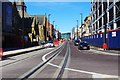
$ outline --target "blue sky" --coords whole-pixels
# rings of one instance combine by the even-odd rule
[[[86,16],[90,15],[90,11],[91,5],[90,7],[90,2],[26,2],[27,10],[28,14],[31,15],[44,15],[45,13],[48,14],[46,15],[51,14],[50,18],[50,22],[53,23],[53,21],[55,21],[55,25],[57,25],[57,29],[59,29],[62,33],[69,32],[71,31],[73,27],[75,27],[77,23],[76,20],[79,20],[79,24],[81,23],[80,20],[80,13],[83,13],[83,20],[84,20]]]

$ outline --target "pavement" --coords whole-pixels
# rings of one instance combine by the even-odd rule
[[[92,51],[96,51],[96,53],[101,54],[114,55],[118,55],[116,56],[120,55],[120,51],[118,50],[104,50],[103,48],[99,48],[94,46],[90,46],[91,50]]]
[[[34,46],[36,47],[31,47],[23,49],[14,50],[8,51],[3,52],[3,55],[2,56],[4,57],[16,55],[29,52],[42,49],[45,47],[43,46]]]

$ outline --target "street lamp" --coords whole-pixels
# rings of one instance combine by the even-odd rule
[[[23,41],[23,46],[22,46],[24,49],[24,8],[25,6],[23,4],[22,9],[22,25],[23,33],[22,31]]]
[[[81,27],[82,27],[83,21],[83,15],[84,14],[80,13],[81,19]],[[82,29],[82,30],[81,34],[82,32],[81,36],[82,41],[83,39],[83,28],[80,29]]]
[[[50,18],[51,14],[48,14],[48,37],[50,36],[50,27],[49,22],[50,24]],[[50,38],[46,39],[48,40]]]
[[[55,25],[56,33],[55,31],[56,36],[56,40],[58,38],[57,29],[57,25]]]
[[[53,27],[55,22],[56,21],[53,21]]]
[[[84,14],[80,13],[81,17],[81,26],[83,22],[83,15]]]
[[[55,25],[55,29],[57,30],[57,25]]]
[[[77,41],[78,39],[78,19],[77,21]]]

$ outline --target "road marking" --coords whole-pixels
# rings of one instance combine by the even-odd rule
[[[59,65],[59,66],[63,66],[64,65],[64,62],[67,56],[68,55],[68,59],[65,67],[69,66],[69,61],[68,61],[70,57],[70,50],[69,49],[70,47],[68,47],[68,45],[69,43],[67,43],[67,49],[66,50],[65,56],[63,57],[63,59]],[[55,72],[52,78],[57,78],[59,74],[60,74],[62,67],[61,68],[59,68]],[[63,75],[62,75],[62,78],[67,78],[68,70],[64,70]],[[68,52],[69,52],[69,55],[68,55]],[[68,50],[69,50],[69,51]]]
[[[35,76],[37,76],[48,64],[47,63],[43,66],[33,74],[28,78],[35,78]],[[50,62],[56,58],[61,52],[64,48],[64,44],[61,49],[58,53],[59,54],[55,55],[56,56],[49,61]],[[52,51],[47,54],[52,54],[50,53],[54,51]],[[60,45],[60,47],[61,47],[61,46]],[[46,54],[45,53],[45,55],[46,55]],[[54,54],[53,53],[53,55],[54,55]]]
[[[44,61],[33,68],[31,69],[30,70],[19,77],[17,77],[19,78],[15,80],[19,80],[20,78],[20,80],[24,78],[29,77],[29,75],[33,74],[33,73],[43,65],[44,65],[47,60],[44,62]],[[46,54],[50,54],[54,51],[60,48],[63,44],[62,45],[54,50],[53,50]],[[48,63],[47,61],[46,65]]]
[[[98,73],[86,71],[80,70],[69,68],[66,67],[65,69],[68,70],[82,73],[91,74],[92,76],[92,78],[102,78],[100,77],[104,78],[108,77],[106,78],[112,78],[110,77],[114,78],[118,78],[118,76],[114,75],[110,75]],[[63,67],[56,65],[49,62],[46,64],[48,64],[54,67],[61,68]],[[46,58],[45,57],[49,54],[45,54],[42,58],[43,61],[46,61]]]

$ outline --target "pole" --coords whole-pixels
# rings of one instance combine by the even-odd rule
[[[81,26],[83,22],[83,15],[84,14],[80,13],[81,17]]]
[[[23,42],[23,47],[22,45],[23,49],[25,45],[24,44],[24,4],[22,7],[22,24],[23,32],[22,30]]]
[[[80,13],[81,19],[81,25],[82,31],[81,38],[83,41],[83,30],[82,26],[83,22],[83,15],[84,14]]]
[[[50,38],[50,27],[49,22],[50,24],[50,18],[51,14],[48,14],[48,41]]]
[[[56,21],[53,21],[53,27],[55,22]]]
[[[54,28],[54,22],[56,21],[53,21],[53,29],[52,27],[53,31],[52,33],[53,39],[54,40],[55,39],[54,36],[55,31]]]
[[[47,24],[44,25],[46,25],[45,28],[46,26],[45,31],[45,42],[47,42]],[[47,14],[45,12],[45,18],[48,23],[47,18]]]
[[[57,36],[57,25],[55,25],[56,33],[55,31],[56,41],[58,37]]]
[[[78,19],[77,21],[77,41],[78,39]]]

